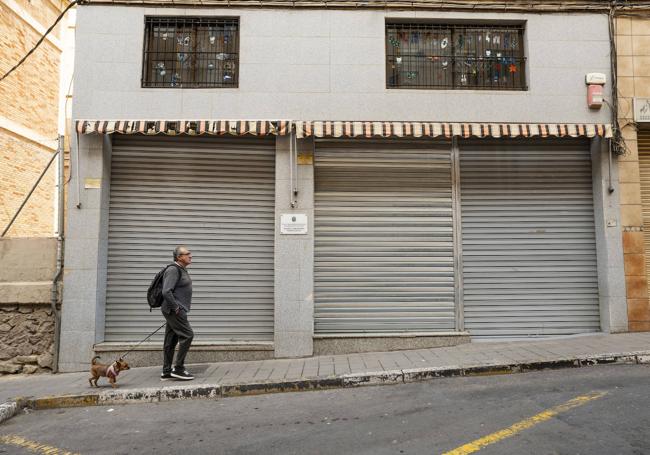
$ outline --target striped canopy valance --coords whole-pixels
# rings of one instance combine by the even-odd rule
[[[76,120],[76,131],[81,134],[89,134],[93,133],[108,134],[118,133],[123,134],[140,134],[153,135],[157,134],[172,135],[184,134],[191,135],[236,135],[240,136],[247,135],[287,135],[290,130],[290,121],[221,120],[112,120],[108,121],[88,120]]]
[[[275,135],[284,136],[295,130],[297,138],[316,137],[354,138],[395,137],[421,137],[442,138],[461,137],[467,138],[536,137],[612,137],[612,127],[608,124],[533,124],[503,123],[452,123],[385,121],[287,121],[215,120],[112,120],[108,121],[88,120],[76,120],[76,131],[81,134],[95,133],[106,134],[118,133],[125,134],[204,135]]]
[[[599,136],[608,138],[612,137],[612,130],[611,125],[603,124],[526,124],[504,123],[448,123],[412,122],[354,121],[299,121],[295,123],[297,137],[358,137],[362,138],[385,137],[443,137],[450,138],[455,136],[467,138],[474,137],[482,138],[487,137],[497,138],[504,137],[592,137]]]

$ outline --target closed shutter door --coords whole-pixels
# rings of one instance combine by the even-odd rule
[[[641,186],[642,213],[643,221],[643,231],[645,250],[646,271],[648,282],[648,288],[650,292],[650,130],[639,130],[637,135],[638,143],[638,152],[640,172]]]
[[[423,332],[454,330],[454,279],[450,147],[391,142],[376,143],[347,141],[317,143],[315,161],[315,334]]]
[[[146,300],[147,287],[157,271],[172,260],[172,249],[182,243],[192,250],[194,258],[189,270],[193,283],[193,295],[190,319],[198,341],[273,340],[274,190],[275,158],[273,141],[264,140],[205,138],[130,137],[116,137],[113,145],[109,219],[105,341],[125,342],[141,340],[164,321],[158,310],[150,314]],[[162,340],[162,334],[153,339]]]
[[[460,145],[464,314],[465,328],[477,337],[509,337],[562,335],[598,331],[600,326],[592,184],[592,170],[588,143],[555,142],[545,145],[505,142],[488,144]]]

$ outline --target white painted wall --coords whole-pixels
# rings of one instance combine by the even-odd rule
[[[241,9],[227,8],[179,9],[89,5],[79,7],[76,40],[74,119],[276,119],[313,120],[403,120],[501,122],[597,123],[610,121],[609,110],[592,111],[587,108],[584,77],[587,72],[610,72],[607,16],[592,14],[500,14],[494,13],[357,10]],[[526,24],[529,90],[525,92],[454,90],[386,90],[384,28],[386,17],[483,20],[525,20]],[[240,17],[240,85],[238,89],[144,89],[140,87],[145,15],[207,15]]]

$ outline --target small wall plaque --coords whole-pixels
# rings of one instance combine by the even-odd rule
[[[84,188],[87,189],[100,189],[101,187],[101,179],[95,178],[85,178],[84,181]]]
[[[313,153],[309,152],[301,152],[297,154],[297,164],[300,165],[312,165],[313,163]]]
[[[634,98],[634,120],[637,122],[650,122],[650,98]]]
[[[281,234],[289,235],[293,235],[308,234],[308,219],[306,214],[282,214],[281,217]]]

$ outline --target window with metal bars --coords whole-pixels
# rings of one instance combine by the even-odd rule
[[[412,23],[386,22],[386,72],[387,88],[441,89],[506,90],[527,90],[525,70],[526,59],[524,55],[524,25],[487,25]]]
[[[142,82],[142,87],[177,88],[213,88],[217,87],[234,88],[238,87],[239,56],[239,18],[187,17],[146,17]]]

